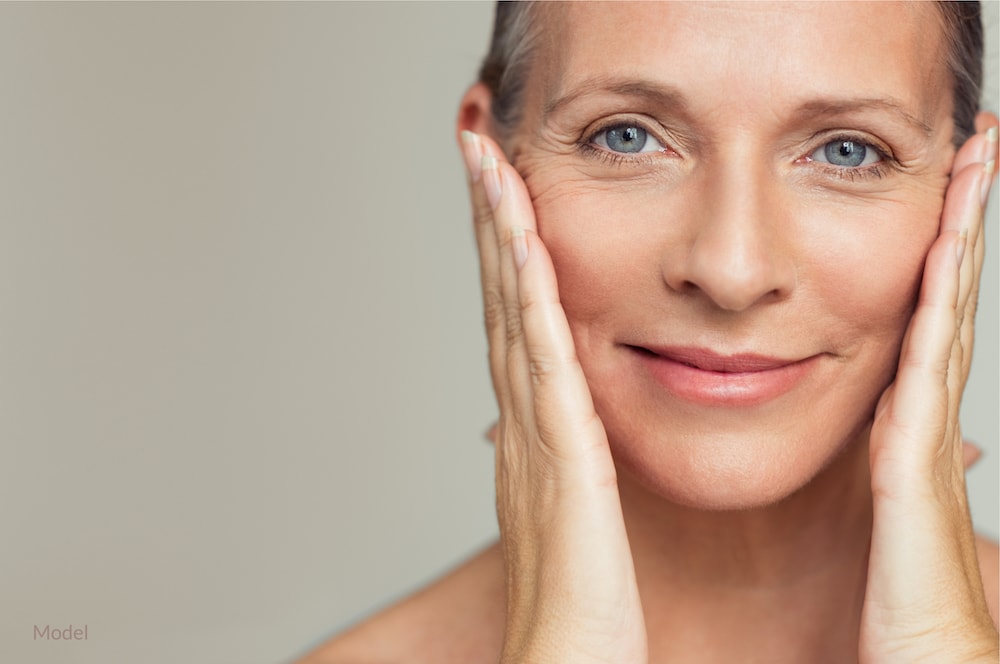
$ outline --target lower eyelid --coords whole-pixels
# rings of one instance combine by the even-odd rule
[[[890,164],[886,159],[868,165],[855,167],[846,167],[834,165],[826,162],[811,161],[820,172],[817,177],[829,177],[849,182],[854,182],[870,180],[880,180],[890,174]]]
[[[582,143],[579,147],[580,153],[588,160],[602,162],[604,165],[623,168],[631,166],[646,169],[656,165],[665,153],[659,152],[622,153],[603,148],[590,143]]]

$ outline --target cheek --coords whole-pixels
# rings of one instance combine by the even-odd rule
[[[701,231],[698,205],[712,194],[708,188],[671,189],[638,183],[592,183],[555,169],[525,179],[535,205],[540,234],[552,257],[558,275],[560,294],[597,409],[606,426],[616,459],[646,486],[681,503],[726,508],[767,504],[798,489],[863,432],[877,399],[894,374],[899,345],[914,306],[927,250],[938,234],[938,204],[931,198],[920,199],[910,191],[891,200],[832,200],[796,193],[775,194],[770,222],[775,227],[773,251],[790,255],[799,276],[795,289],[782,302],[723,316],[702,295],[676,292],[669,287],[662,270],[672,259],[681,259]],[[637,330],[680,329],[688,339],[693,330],[728,326],[774,349],[780,343],[832,355],[820,379],[785,398],[757,409],[713,412],[712,416],[669,399],[638,374],[615,343]]]
[[[611,307],[620,312],[634,310],[665,294],[666,288],[658,268],[663,247],[676,240],[671,236],[677,227],[677,210],[669,205],[669,200],[677,194],[669,186],[649,178],[598,179],[573,167],[553,161],[522,173],[535,207],[539,234],[551,255],[557,274],[561,298],[572,323],[593,322],[597,319],[609,316]]]
[[[824,319],[838,321],[843,327],[844,342],[850,346],[869,346],[880,342],[898,345],[911,315],[918,295],[926,254],[938,234],[939,218],[934,206],[924,207],[908,204],[882,202],[869,204],[841,215],[802,213],[803,225],[798,261],[802,275],[802,297],[822,306],[825,312],[814,312]],[[895,348],[886,354],[889,359],[895,360]]]
[[[656,269],[654,251],[657,244],[655,225],[648,220],[650,206],[640,202],[629,190],[569,177],[548,188],[532,188],[532,179],[526,180],[535,205],[539,234],[550,253],[557,274],[561,299],[572,324],[594,324],[611,313],[612,304],[617,312],[635,308],[648,299],[663,294],[663,286]]]
[[[940,192],[926,182],[912,183],[882,197],[819,196],[791,188],[779,188],[772,202],[782,210],[772,216],[774,251],[788,254],[799,275],[797,286],[773,323],[792,325],[805,333],[826,338],[831,348],[851,356],[861,355],[877,373],[891,372],[901,340],[916,301],[926,253],[939,232]],[[693,315],[666,284],[662,268],[670,260],[682,259],[685,247],[698,236],[699,211],[695,202],[710,199],[714,192],[693,185],[676,187],[646,180],[600,181],[567,166],[539,161],[523,173],[536,209],[539,232],[551,255],[557,274],[561,299],[579,345],[612,333],[624,321],[641,321],[657,315]]]

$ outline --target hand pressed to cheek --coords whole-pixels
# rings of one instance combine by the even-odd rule
[[[981,135],[967,141],[956,158],[941,217],[940,234],[928,254],[917,307],[904,339],[897,377],[880,402],[871,433],[870,449],[874,520],[861,634],[861,662],[888,662],[889,653],[906,661],[939,661],[947,650],[948,661],[975,661],[989,653],[982,661],[996,661],[997,634],[984,597],[965,488],[966,456],[959,426],[959,410],[971,353],[975,293],[982,269],[982,187],[987,169],[974,159],[982,152]]]

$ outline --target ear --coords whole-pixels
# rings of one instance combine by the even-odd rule
[[[496,139],[492,118],[491,106],[492,102],[492,92],[482,83],[476,83],[466,92],[461,101],[456,126],[456,138],[460,139],[461,132],[465,130],[484,135]]]

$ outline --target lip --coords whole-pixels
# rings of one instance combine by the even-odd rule
[[[766,403],[788,392],[805,379],[818,363],[819,355],[791,359],[771,357],[752,353],[724,355],[705,348],[685,347],[651,347],[631,346],[654,379],[671,394],[685,401],[703,406],[734,407],[747,407]]]

